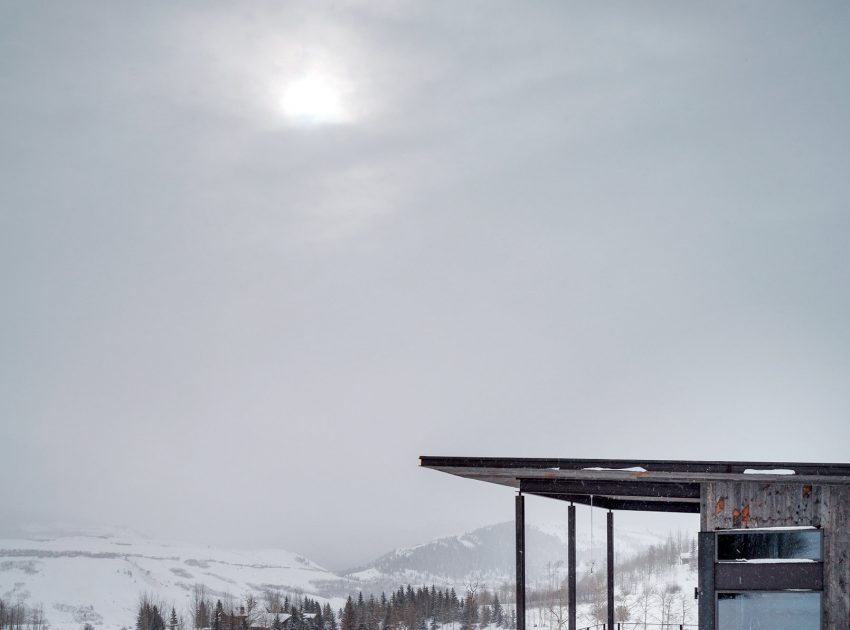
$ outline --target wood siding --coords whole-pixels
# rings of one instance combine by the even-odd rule
[[[822,528],[824,539],[824,628],[828,630],[850,630],[850,486],[845,485],[768,482],[711,481],[703,483],[701,523],[705,532],[723,529],[789,526],[811,526]]]

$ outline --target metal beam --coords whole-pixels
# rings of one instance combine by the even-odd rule
[[[664,512],[687,513],[700,514],[700,506],[698,502],[689,500],[671,501],[636,499],[615,499],[608,497],[593,496],[591,501],[591,495],[568,495],[532,492],[528,494],[585,505],[606,509],[619,510]]]
[[[574,505],[568,506],[568,630],[577,630],[577,618],[576,579],[577,575],[576,566],[577,562],[576,553],[576,509]]]
[[[472,457],[420,456],[420,465],[427,468],[536,469],[547,471],[587,471],[599,470],[603,474],[618,471],[626,471],[644,469],[651,472],[684,473],[699,478],[706,474],[725,475],[743,475],[747,469],[757,468],[766,469],[790,469],[795,471],[797,477],[850,477],[850,464],[844,463],[737,461],[659,460],[589,459],[525,458]]]
[[[607,511],[607,592],[608,608],[607,612],[608,624],[608,628],[613,630],[614,626],[614,528],[613,519],[614,515],[612,511]]]
[[[666,482],[631,480],[598,480],[594,479],[580,480],[556,479],[520,479],[520,488],[522,492],[533,493],[606,496],[614,498],[627,497],[637,497],[649,499],[700,499],[700,483]]]
[[[824,587],[823,562],[749,564],[745,563],[726,562],[715,564],[715,589],[721,591],[764,591],[805,590],[822,591]]]
[[[516,624],[517,630],[525,630],[525,611],[526,607],[525,603],[525,571],[526,567],[525,558],[525,533],[524,496],[521,494],[517,494],[515,502],[515,523],[516,545]]]

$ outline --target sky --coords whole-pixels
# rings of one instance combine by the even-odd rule
[[[6,531],[42,524],[121,525],[161,538],[245,547],[280,546],[336,569],[361,563],[390,549],[512,518],[512,491],[417,468],[419,455],[847,461],[850,420],[850,5],[846,2],[346,2],[0,2],[0,506]]]

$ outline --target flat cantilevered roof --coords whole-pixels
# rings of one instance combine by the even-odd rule
[[[715,480],[738,481],[763,481],[806,484],[821,483],[850,484],[850,464],[770,462],[656,460],[515,458],[421,456],[420,466],[463,477],[513,487],[524,493],[610,509],[700,513],[701,483]]]

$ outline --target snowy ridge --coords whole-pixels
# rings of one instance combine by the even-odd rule
[[[151,540],[129,531],[49,536],[43,531],[38,537],[0,540],[0,598],[42,605],[53,630],[78,630],[83,623],[92,623],[97,630],[115,630],[133,625],[139,594],[147,592],[185,616],[194,586],[202,583],[213,598],[229,594],[238,598],[251,591],[257,595],[268,589],[316,598],[339,610],[348,594],[390,592],[405,584],[454,587],[461,593],[471,581],[494,588],[514,580],[514,525],[508,522],[391,551],[366,565],[338,575],[299,555],[281,549],[237,550]],[[542,586],[555,575],[562,577],[567,535],[563,523],[546,523],[527,527],[527,572],[530,588]],[[647,547],[663,543],[668,534],[618,528],[618,554],[628,557]],[[578,558],[581,572],[604,556],[604,536],[594,540],[585,531],[578,538]],[[690,583],[671,577],[687,591]]]
[[[472,577],[480,582],[493,585],[514,579],[514,522],[506,522],[453,536],[441,538],[427,543],[394,550],[366,565],[346,571],[345,577],[352,582],[353,587],[376,592],[393,589],[400,583],[451,585],[460,587]],[[566,523],[551,523],[528,525],[526,530],[527,560],[527,574],[530,585],[546,580],[550,565],[564,558],[566,545]],[[638,551],[664,542],[668,534],[641,530],[617,529],[617,539],[620,550]],[[587,531],[577,537],[577,554],[579,563],[586,564],[594,557],[603,557],[605,543],[604,536],[593,540]]]
[[[220,549],[144,539],[135,534],[85,536],[79,535],[54,538],[0,540],[0,597],[13,601],[20,600],[30,604],[44,603],[46,615],[53,628],[71,625],[76,629],[85,621],[108,629],[132,625],[138,596],[145,590],[184,613],[194,584],[204,584],[213,595],[231,594],[240,598],[244,593],[275,589],[285,592],[315,594],[321,590],[319,584],[336,579],[335,575],[317,564],[291,552],[277,549],[244,551]]]

